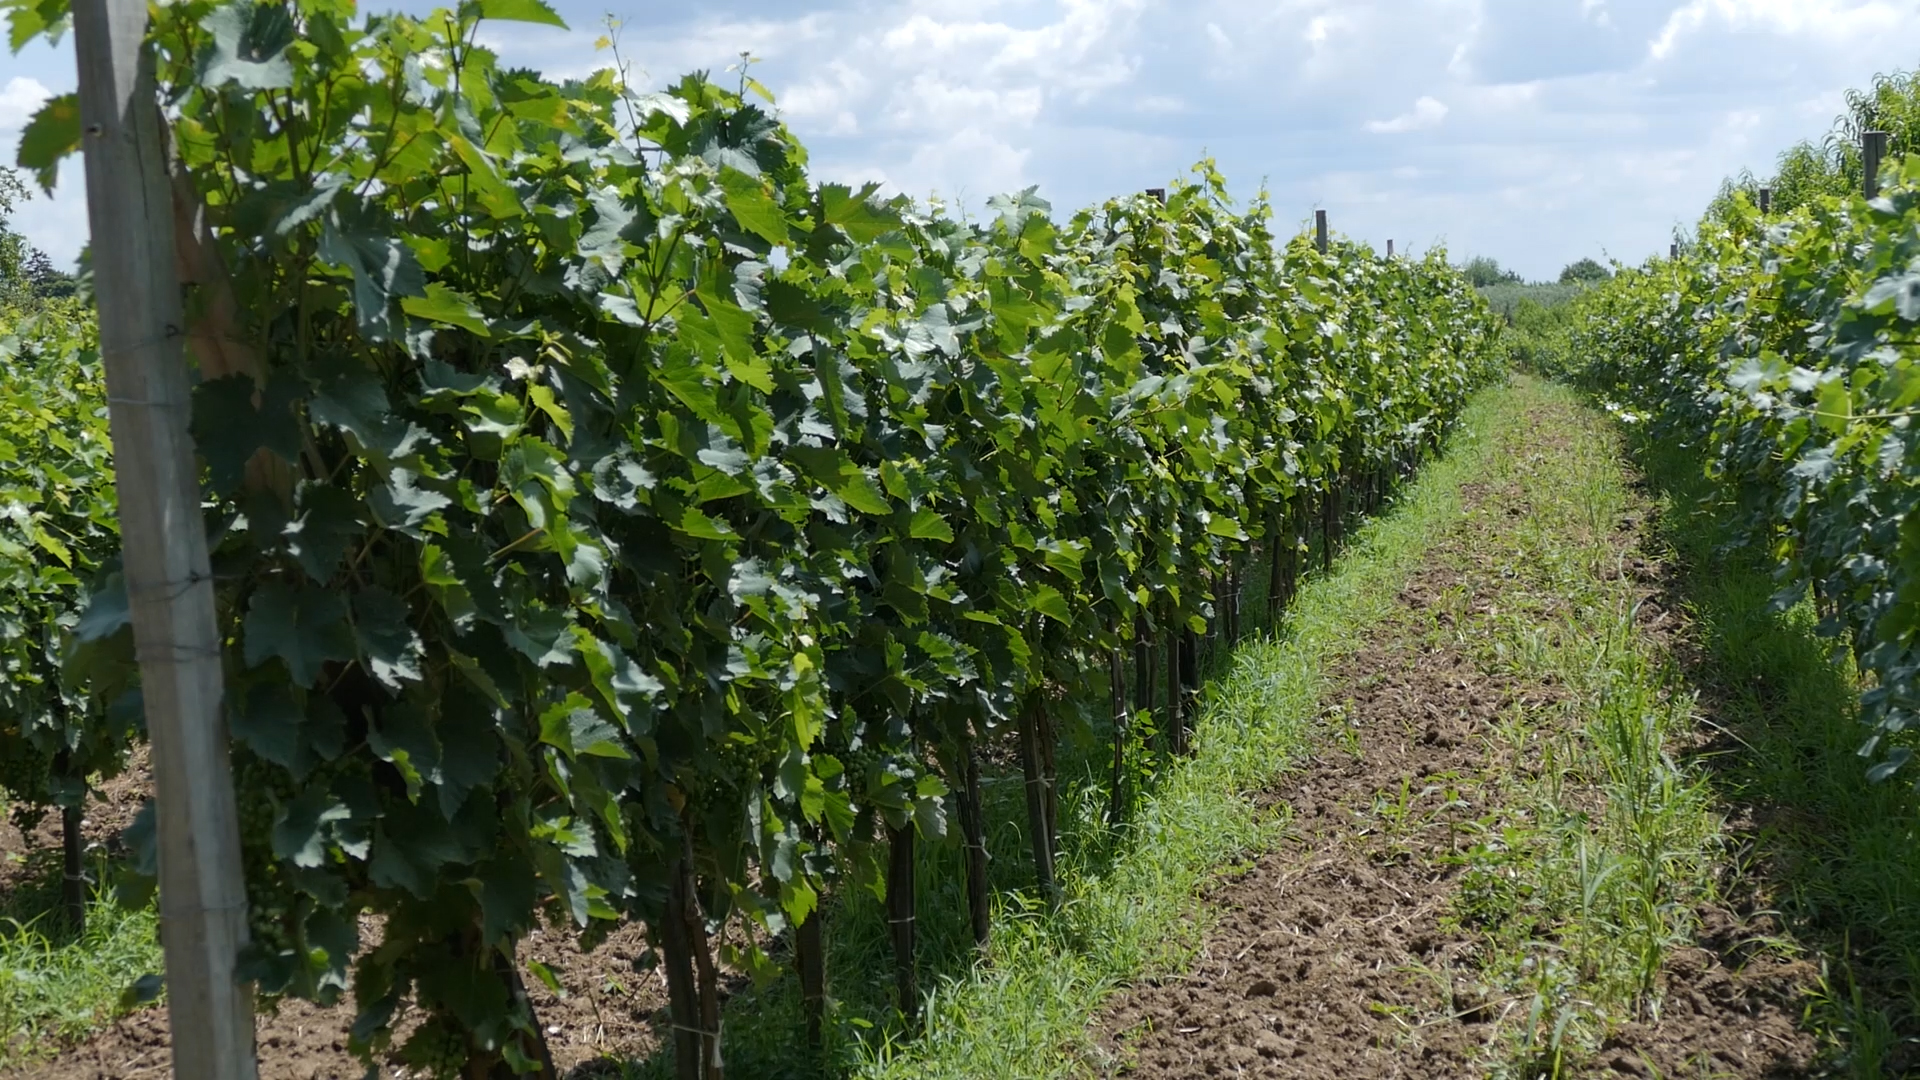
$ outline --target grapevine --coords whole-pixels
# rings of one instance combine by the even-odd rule
[[[1107,723],[1109,658],[1136,646],[1186,665],[1195,635],[1233,616],[1237,580],[1254,551],[1295,550],[1308,507],[1364,502],[1436,445],[1474,388],[1494,375],[1491,318],[1439,253],[1417,262],[1275,238],[1264,198],[1239,208],[1210,161],[1159,199],[1127,195],[1061,221],[1033,191],[995,199],[981,223],[807,176],[807,153],[747,81],[732,91],[696,74],[658,95],[633,94],[612,70],[563,84],[502,66],[474,37],[483,19],[560,23],[542,0],[477,0],[427,16],[357,16],[344,1],[187,3],[155,7],[150,40],[178,166],[175,213],[205,227],[190,299],[196,438],[204,459],[241,805],[265,808],[243,828],[256,941],[246,969],[265,993],[355,999],[355,1049],[467,1075],[551,1072],[514,959],[516,943],[543,917],[593,940],[625,919],[646,922],[665,962],[683,1071],[718,1059],[713,928],[743,918],[774,934],[813,925],[828,889],[870,882],[911,922],[911,844],[949,842],[949,815],[978,824],[976,743],[1019,728],[1039,836],[1054,832],[1052,753],[1062,738]],[[360,914],[384,915],[379,942],[360,940]],[[915,1006],[907,928],[901,1006]],[[398,1035],[403,1004],[426,1018]],[[1187,718],[1162,726],[1180,750]]]

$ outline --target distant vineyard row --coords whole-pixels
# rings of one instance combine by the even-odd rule
[[[1886,169],[1882,196],[1809,195],[1786,213],[1763,214],[1746,191],[1729,187],[1678,257],[1624,273],[1585,300],[1570,353],[1589,375],[1630,408],[1646,412],[1662,435],[1705,448],[1715,475],[1738,503],[1747,535],[1781,559],[1780,603],[1788,605],[1813,592],[1827,633],[1846,636],[1875,684],[1864,699],[1875,730],[1861,749],[1875,779],[1889,777],[1912,759],[1912,747],[1900,736],[1920,715],[1920,438],[1912,427],[1920,402],[1920,155]],[[1875,89],[1909,84],[1883,78]]]

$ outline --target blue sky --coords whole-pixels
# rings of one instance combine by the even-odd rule
[[[1204,154],[1216,157],[1239,194],[1267,185],[1283,224],[1305,221],[1316,207],[1329,210],[1335,229],[1380,245],[1394,237],[1404,251],[1444,243],[1457,258],[1486,253],[1530,277],[1550,277],[1576,257],[1610,255],[1633,263],[1665,246],[1673,226],[1693,223],[1722,178],[1744,166],[1763,171],[1790,142],[1824,134],[1846,90],[1881,70],[1920,65],[1920,0],[829,0],[817,3],[732,0],[674,4],[558,0],[572,31],[499,23],[489,41],[510,61],[566,76],[609,62],[592,44],[608,11],[624,20],[621,46],[638,73],[658,85],[694,68],[722,69],[747,50],[824,178],[883,181],[893,189],[977,206],[993,193],[1034,184],[1061,210],[1168,181]],[[19,130],[41,98],[74,85],[71,43],[0,58],[0,152],[10,161]],[[86,228],[78,162],[65,169],[57,195],[22,207],[15,225],[62,263],[76,255]]]

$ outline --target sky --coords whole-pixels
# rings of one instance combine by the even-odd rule
[[[990,195],[1033,185],[1063,213],[1123,192],[1165,185],[1203,157],[1215,158],[1240,198],[1268,189],[1281,227],[1304,223],[1325,208],[1336,231],[1381,247],[1392,238],[1403,251],[1445,246],[1456,261],[1487,254],[1530,279],[1552,279],[1566,263],[1589,256],[1635,263],[1665,248],[1675,228],[1691,226],[1724,178],[1746,167],[1762,174],[1793,141],[1823,136],[1842,105],[1842,94],[1881,71],[1920,66],[1920,0],[782,0],[705,0],[699,3],[557,0],[569,31],[500,22],[482,35],[509,62],[568,77],[611,62],[594,44],[609,13],[622,20],[618,37],[633,80],[659,86],[692,69],[723,71],[746,51],[824,180],[881,181],[891,190],[979,208]],[[0,57],[0,153],[10,162],[21,128],[41,100],[75,85],[71,41]],[[15,227],[64,266],[76,256],[87,228],[78,160],[64,167],[56,193],[17,209]]]

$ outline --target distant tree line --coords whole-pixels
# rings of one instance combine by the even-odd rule
[[[31,197],[28,188],[12,170],[0,169],[0,309],[29,306],[38,301],[71,296],[77,291],[77,282],[74,276],[56,268],[46,253],[36,248],[11,226],[14,210]]]
[[[1461,270],[1474,287],[1483,289],[1498,286],[1527,284],[1518,273],[1502,268],[1496,259],[1485,256],[1478,256],[1468,260]],[[1612,274],[1608,267],[1592,258],[1583,258],[1563,268],[1556,282],[1562,285],[1590,284],[1610,279]]]

